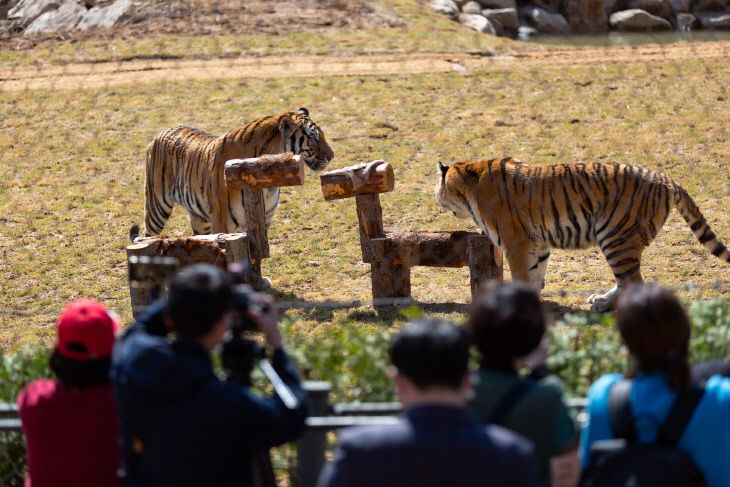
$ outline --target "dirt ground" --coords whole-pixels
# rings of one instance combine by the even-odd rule
[[[303,0],[297,1],[245,0],[156,0],[135,2],[131,16],[111,28],[26,36],[21,33],[19,28],[8,21],[0,23],[0,49],[29,49],[45,42],[61,40],[72,42],[87,40],[121,38],[134,39],[155,37],[172,34],[184,36],[265,34],[272,35],[296,32],[320,32],[368,28],[404,26],[404,21],[383,11],[366,0]]]
[[[459,71],[540,68],[579,66],[596,66],[623,63],[641,63],[690,59],[700,60],[727,59],[730,54],[730,41],[703,43],[606,47],[527,52],[498,55],[491,53],[458,54],[448,53],[388,54],[363,56],[299,56],[295,58],[275,56],[204,60],[151,60],[90,64],[80,64],[40,68],[17,68],[0,73],[0,91],[30,89],[73,89],[82,86],[89,88],[132,83],[146,83],[166,80],[261,77],[277,78],[282,77],[341,76],[400,74]]]

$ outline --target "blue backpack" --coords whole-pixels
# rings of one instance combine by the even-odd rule
[[[679,393],[658,433],[655,443],[639,443],[629,404],[629,395],[632,384],[632,380],[624,380],[613,385],[609,392],[609,415],[615,439],[594,442],[591,446],[590,461],[581,478],[580,487],[702,487],[706,485],[703,473],[698,468],[689,454],[676,447],[694,411],[704,392],[703,388],[693,385]]]

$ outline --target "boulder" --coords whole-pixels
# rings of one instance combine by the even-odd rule
[[[63,32],[73,30],[87,11],[86,8],[75,0],[66,0],[56,9],[45,13],[36,18],[24,31],[24,35],[47,32]]]
[[[605,9],[604,0],[564,0],[562,6],[563,14],[569,25],[572,33],[604,33],[608,31],[608,18]]]
[[[516,0],[476,0],[482,7],[490,9],[515,8],[516,10],[517,6]]]
[[[538,34],[538,31],[533,27],[525,23],[521,23],[518,28],[517,35],[518,39],[525,41],[529,39]]]
[[[453,19],[455,19],[459,13],[459,8],[453,0],[430,0],[429,4],[433,10],[437,12],[448,16]]]
[[[651,14],[656,15],[669,20],[673,17],[673,8],[671,0],[629,0],[626,5],[628,9],[640,9],[646,11]]]
[[[24,26],[28,25],[41,15],[47,12],[55,10],[60,6],[60,0],[20,0],[15,6],[8,11],[7,18],[12,21],[15,21]]]
[[[691,0],[671,0],[673,10],[675,14],[686,13],[690,12]]]
[[[460,23],[479,32],[492,35],[496,35],[496,29],[487,18],[480,14],[465,14],[463,13],[458,15],[458,19]]]
[[[604,10],[607,16],[608,17],[617,10],[617,6],[620,2],[617,0],[604,0]]]
[[[482,6],[478,3],[475,1],[470,1],[466,3],[461,7],[462,14],[463,13],[468,14],[481,14]]]
[[[703,29],[712,30],[730,30],[730,14],[719,12],[701,12],[696,14],[698,20]]]
[[[561,0],[532,0],[529,2],[530,6],[531,6],[540,8],[550,13],[559,13],[561,2]]]
[[[570,34],[570,26],[564,17],[560,14],[553,14],[541,8],[528,6],[520,10],[522,17],[540,33],[549,34]]]
[[[491,23],[500,25],[498,26],[507,31],[515,31],[518,27],[518,17],[516,8],[505,8],[501,9],[484,9],[481,14],[486,17]]]
[[[632,9],[628,10],[624,10],[613,13],[609,18],[609,22],[612,28],[621,31],[647,32],[654,31],[671,30],[671,23],[665,19],[651,14],[641,9]]]
[[[699,23],[694,15],[687,13],[679,13],[676,15],[677,27],[678,31],[686,32],[694,30],[699,27]]]
[[[132,0],[117,0],[113,3],[105,6],[97,6],[93,7],[87,11],[76,27],[79,30],[85,30],[98,27],[111,27],[119,21],[128,17],[132,9]]]

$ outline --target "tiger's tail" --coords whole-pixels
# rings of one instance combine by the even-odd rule
[[[689,194],[681,187],[675,184],[674,201],[678,211],[688,224],[693,233],[700,243],[713,255],[726,262],[730,263],[730,251],[717,237],[711,229],[704,216]]]

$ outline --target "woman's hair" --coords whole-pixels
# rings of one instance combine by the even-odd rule
[[[65,357],[59,352],[58,348],[54,348],[49,361],[50,367],[60,382],[67,386],[82,389],[109,384],[110,382],[110,357],[88,360],[77,360]]]
[[[467,327],[473,342],[481,354],[484,361],[491,362],[510,361],[527,355],[538,346],[545,332],[546,326],[546,318],[537,292],[529,285],[519,282],[504,284],[498,281],[490,281],[472,305]]]
[[[688,386],[690,382],[690,369],[687,359],[690,334],[690,325],[687,315],[678,300],[672,292],[657,285],[631,285],[622,292],[618,300],[615,313],[616,325],[627,348],[636,361],[637,370],[646,372],[660,371],[666,374],[670,388],[677,390]]]

